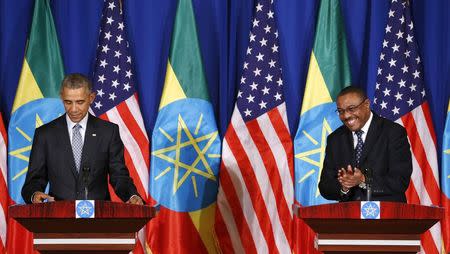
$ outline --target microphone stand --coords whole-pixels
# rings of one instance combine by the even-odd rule
[[[367,201],[371,201],[372,199],[372,186],[373,176],[372,171],[371,169],[367,169],[365,170],[366,194],[366,199]]]
[[[83,167],[83,174],[84,190],[84,199],[87,200],[88,200],[88,186],[89,178],[90,168],[88,167]]]

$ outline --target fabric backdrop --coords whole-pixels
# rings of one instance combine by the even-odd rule
[[[211,98],[214,108],[220,133],[223,137],[230,118],[236,96],[239,76],[248,42],[248,35],[254,0],[193,0],[201,48]],[[171,35],[177,0],[124,0],[125,21],[138,82],[137,87],[146,128],[150,137],[155,121],[165,75]],[[411,0],[417,40],[424,65],[424,73],[439,149],[441,145],[445,118],[450,91],[450,2],[445,0]],[[288,117],[291,134],[294,135],[297,128],[314,32],[318,1],[310,0],[283,0],[275,2],[280,36],[281,63],[283,70]],[[371,99],[373,98],[376,73],[389,6],[389,0],[342,0],[341,4],[346,29],[353,84],[366,88]],[[66,73],[79,72],[92,76],[103,0],[58,0],[51,3]],[[34,0],[0,0],[0,109],[8,123],[25,51],[26,39],[30,29],[31,17],[34,4]]]

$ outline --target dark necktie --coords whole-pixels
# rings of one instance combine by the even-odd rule
[[[82,137],[80,132],[81,126],[82,125],[77,124],[73,127],[72,140],[72,147],[74,159],[76,166],[77,171],[79,172],[80,169],[81,157],[83,145]]]
[[[355,149],[356,151],[356,166],[359,167],[361,157],[364,143],[362,139],[362,134],[365,132],[361,130],[359,130],[355,132],[355,133],[357,137],[357,144]]]

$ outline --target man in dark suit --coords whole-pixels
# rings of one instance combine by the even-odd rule
[[[412,159],[406,131],[401,125],[378,116],[370,111],[370,102],[365,93],[362,89],[350,86],[345,88],[337,95],[337,111],[340,119],[344,124],[328,136],[327,141],[326,152],[319,184],[319,189],[323,197],[327,199],[342,201],[366,200],[367,184],[370,180],[372,192],[372,200],[406,202],[405,192],[409,184],[412,172]]]
[[[36,129],[31,152],[28,170],[22,192],[22,197],[26,203],[40,203],[45,201],[85,199],[87,193],[87,199],[102,200],[110,200],[108,188],[108,178],[116,193],[122,200],[128,203],[139,204],[143,203],[124,163],[124,146],[120,138],[118,125],[97,118],[87,112],[96,94],[92,92],[92,83],[88,78],[80,74],[69,74],[63,79],[60,91],[60,95],[63,102],[66,114]],[[49,183],[49,194],[44,193],[47,183]]]

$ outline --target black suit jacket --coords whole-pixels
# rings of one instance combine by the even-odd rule
[[[360,163],[360,170],[371,169],[373,176],[372,193],[372,200],[406,202],[405,192],[409,184],[412,171],[412,163],[411,154],[406,131],[401,125],[373,114],[373,117],[367,134],[362,153]],[[352,133],[344,124],[327,137],[326,153],[319,185],[319,189],[323,197],[327,199],[343,201],[366,200],[366,190],[356,186],[350,189],[349,193],[344,195],[340,192],[341,186],[337,179],[338,169],[345,168],[349,165],[355,166],[355,153]]]
[[[99,200],[110,200],[108,188],[108,178],[116,193],[123,201],[127,201],[132,195],[138,194],[124,162],[124,146],[120,138],[118,125],[97,118],[89,114],[86,128],[79,174],[76,169],[66,121],[66,114],[36,129],[33,142],[27,175],[22,191],[22,196],[25,202],[30,203],[32,195],[37,191],[43,192],[49,182],[49,194],[57,200],[69,200],[84,199],[84,189],[85,185],[82,169],[89,169],[88,186],[88,199]]]

